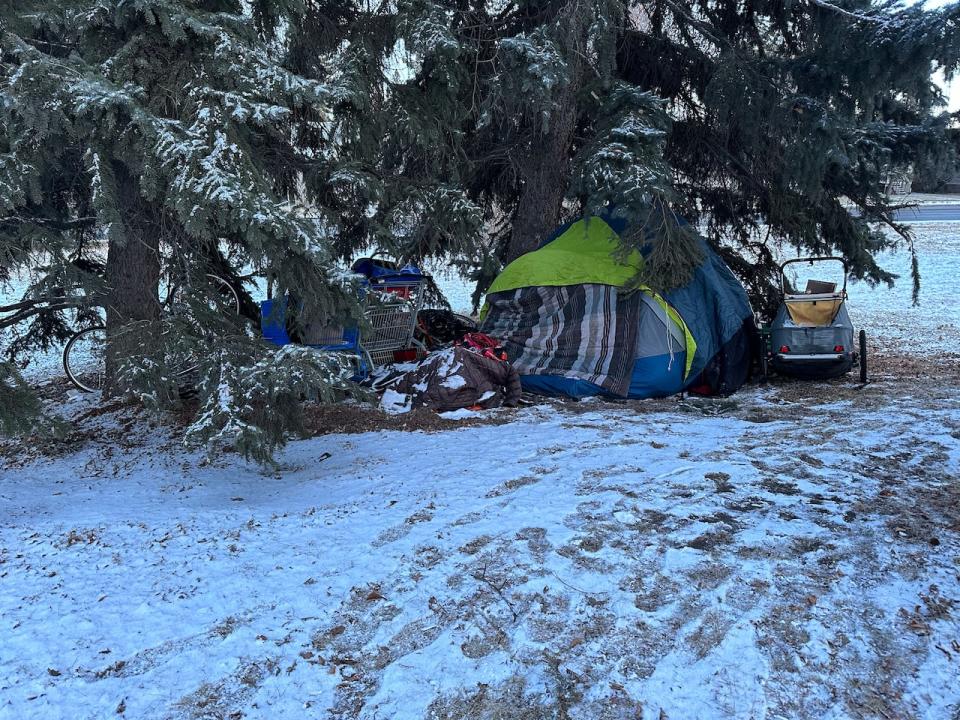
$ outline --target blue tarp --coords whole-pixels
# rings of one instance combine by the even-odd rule
[[[749,336],[745,348],[728,346],[748,327],[747,333],[753,324],[753,312],[743,287],[719,256],[709,248],[706,242],[701,239],[701,248],[705,255],[705,261],[697,268],[691,281],[686,285],[666,293],[664,297],[681,315],[697,342],[697,349],[690,371],[690,386],[696,386],[701,375],[712,362],[721,362],[725,368],[709,368],[723,371],[719,381],[722,386],[713,389],[720,394],[729,394],[741,386],[748,376],[750,363]]]
[[[373,283],[380,285],[392,282],[418,282],[424,280],[424,274],[416,265],[408,264],[398,268],[392,263],[385,261],[379,261],[373,258],[363,258],[356,261],[351,268],[353,272],[364,275]]]
[[[638,359],[633,367],[627,398],[636,399],[667,396],[681,391],[684,387],[683,372],[685,361],[685,353],[679,352],[672,357],[666,356],[654,356]],[[521,375],[521,382],[525,391],[548,396],[561,396],[579,399],[592,396],[613,396],[598,385],[580,379],[551,375]]]

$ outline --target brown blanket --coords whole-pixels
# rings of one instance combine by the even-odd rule
[[[390,390],[410,397],[410,407],[425,406],[441,412],[476,406],[488,408],[502,405],[516,405],[521,395],[521,386],[518,372],[508,363],[489,358],[461,347],[452,347],[432,354],[414,366],[409,364],[395,367],[375,381],[375,387],[379,390]]]

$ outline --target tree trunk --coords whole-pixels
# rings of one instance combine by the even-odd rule
[[[547,129],[535,135],[521,163],[520,172],[523,182],[523,189],[514,216],[511,236],[502,260],[507,263],[534,249],[555,230],[560,218],[563,200],[570,182],[571,149],[573,144],[579,113],[577,97],[584,82],[586,37],[593,13],[589,6],[571,1],[558,22],[565,27],[565,56],[568,72],[567,82],[554,99]],[[538,116],[531,120],[535,123],[541,122]]]
[[[160,229],[156,208],[141,196],[137,181],[124,165],[114,162],[113,169],[117,184],[117,197],[123,217],[123,238],[110,239],[106,267],[106,278],[109,290],[106,306],[107,343],[106,354],[106,373],[104,391],[106,395],[119,395],[126,389],[117,372],[128,357],[148,355],[155,351],[157,343],[156,324],[160,317],[159,284],[161,267],[159,251]]]
[[[569,85],[552,112],[548,131],[535,139],[522,163],[520,170],[523,180],[523,188],[514,217],[512,231],[503,260],[504,264],[511,262],[521,255],[535,249],[558,225],[563,201],[569,182],[570,152],[573,141],[578,116],[575,89]]]

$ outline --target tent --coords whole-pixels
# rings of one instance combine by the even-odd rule
[[[624,257],[617,234],[626,230],[621,220],[591,216],[563,226],[537,250],[525,254],[506,267],[490,286],[482,314],[482,331],[502,340],[526,390],[541,394],[581,397],[595,395],[636,398],[661,397],[688,390],[706,394],[731,395],[745,382],[750,368],[755,332],[753,315],[746,292],[724,263],[701,238],[703,260],[687,285],[661,295],[645,287],[629,288],[643,262],[643,254],[637,250]]]

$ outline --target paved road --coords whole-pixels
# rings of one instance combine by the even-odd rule
[[[933,222],[960,221],[960,204],[951,205],[949,204],[929,204],[925,205],[921,205],[915,208],[903,210],[897,213],[897,219],[906,222]]]

